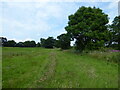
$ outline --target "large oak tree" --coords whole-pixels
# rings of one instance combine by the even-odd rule
[[[85,7],[83,6],[81,7],[73,14],[68,17],[69,19],[68,24],[69,25],[65,27],[65,28],[68,34],[70,34],[71,38],[77,39],[76,40],[75,45],[76,43],[76,49],[80,51],[84,50],[85,49],[90,49],[90,50],[94,49],[98,49],[103,46],[104,46],[104,44],[108,39],[107,34],[108,36],[109,31],[107,30],[108,16],[108,15],[104,13],[101,9],[93,7],[94,8],[89,7]]]

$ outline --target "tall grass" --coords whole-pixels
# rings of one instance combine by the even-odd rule
[[[99,60],[104,60],[108,62],[110,62],[119,63],[120,61],[120,52],[116,52],[104,51],[105,52],[101,51],[91,51],[93,52],[89,52],[88,55]]]
[[[3,63],[2,67],[3,73],[3,78],[2,85],[3,83],[3,88],[117,88],[118,86],[118,64],[114,63],[109,64],[104,60],[102,60],[104,56],[101,55],[104,53],[99,54],[95,54],[98,52],[93,52],[85,54],[81,54],[75,53],[71,50],[63,50],[63,51],[56,49],[52,49],[34,48],[3,48],[3,58],[2,63]]]
[[[0,47],[0,89],[2,89],[2,47]]]

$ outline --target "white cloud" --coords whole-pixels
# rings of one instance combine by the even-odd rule
[[[37,13],[36,12],[36,17],[42,19],[47,20],[50,16],[56,18],[61,18],[63,13],[63,9],[59,4],[45,3],[36,3],[38,4],[34,4],[35,8],[39,9]]]
[[[120,0],[118,3],[118,15],[120,15]]]
[[[67,33],[64,29],[61,29],[57,30],[51,31],[51,34],[54,35],[54,38],[58,38],[56,37],[59,36],[59,35]]]
[[[4,17],[3,15],[2,20],[3,21],[1,21],[4,27],[3,28],[3,35],[5,35],[9,38],[13,39],[18,42],[20,41],[24,41],[23,36],[25,39],[25,37],[29,38],[28,37],[34,38],[33,37],[37,38],[36,37],[40,38],[40,36],[45,36],[42,34],[44,34],[51,31],[52,28],[56,26],[51,23],[52,21],[49,22],[50,17],[54,18],[59,19],[61,18],[63,11],[62,13],[61,6],[53,4],[45,3],[16,3],[6,2],[8,3],[4,3],[6,8],[5,7],[4,11],[7,10],[7,12],[11,10],[12,8],[12,10],[16,9],[18,11],[23,9],[24,10],[25,8],[25,11],[20,13],[20,14],[24,15],[24,12],[33,13],[33,17],[29,17],[28,20],[26,19],[27,15],[25,13],[25,18],[23,15],[23,21],[20,20],[22,19],[16,18],[13,16],[18,14],[16,14],[17,12],[12,15],[11,14],[10,12],[8,16],[11,15],[11,17],[7,18],[9,17]],[[5,15],[7,15],[6,11],[4,14]],[[12,37],[16,37],[17,38],[12,38]],[[9,33],[9,34],[8,36],[8,31]],[[26,4],[27,6],[24,5]],[[11,30],[9,31],[7,30]]]
[[[2,8],[0,8],[0,36],[1,36],[2,32],[2,20],[1,22],[2,18]],[[2,6],[1,2],[0,4],[0,7]]]
[[[19,31],[15,29],[20,28],[21,28],[21,32],[22,30],[22,29],[26,31],[40,31],[41,32],[46,31],[50,29],[50,26],[44,21],[40,21],[35,24],[29,23],[25,23],[27,22],[21,23],[21,22],[14,19],[8,19],[2,18],[2,24],[3,22],[4,26],[9,27],[10,30],[14,30],[15,32]],[[22,34],[24,32],[23,30]],[[3,29],[4,31],[4,28]]]
[[[1,2],[48,2],[52,0],[50,0],[1,0]]]
[[[27,24],[24,24],[14,19],[10,19],[2,18],[2,21],[3,25],[7,27],[9,27],[10,30],[14,30],[16,26],[17,27],[27,29],[30,27],[27,27]],[[3,26],[3,31],[4,29],[4,28]]]
[[[14,38],[9,38],[9,40],[13,40],[18,43],[19,42],[32,41],[34,39],[28,38],[26,38],[22,40]]]
[[[113,20],[117,15],[118,17],[118,2],[111,2],[107,8],[105,8],[109,10],[108,14],[110,18],[109,23],[110,24],[111,24]]]
[[[20,9],[26,9],[26,13],[29,9],[30,10],[32,11],[28,13],[35,13],[32,15],[34,15],[33,19],[32,17],[28,17],[30,18],[29,21],[20,22],[19,20],[14,19],[14,16],[13,18],[12,16],[13,19],[10,20],[10,18],[6,18],[5,17],[4,22],[6,26],[8,25],[13,29],[14,27],[18,27],[23,28],[26,30],[33,30],[42,31],[40,32],[46,31],[51,29],[51,26],[49,25],[50,23],[46,20],[50,19],[50,17],[57,19],[63,18],[62,17],[62,15],[63,13],[60,5],[51,4],[47,2],[45,3],[35,3],[31,4],[21,3],[16,2],[18,3],[13,3],[9,2],[11,3],[7,3],[8,7],[10,7],[15,8],[19,10]],[[28,7],[26,6],[27,4],[28,6]]]
[[[3,1],[6,2],[83,2],[83,0],[1,0],[3,3]],[[116,2],[117,1],[118,2],[120,0],[84,0],[84,2]]]
[[[112,2],[109,4],[110,5],[106,7],[109,9],[118,8],[118,2]]]

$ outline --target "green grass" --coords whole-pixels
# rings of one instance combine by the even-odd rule
[[[109,63],[108,63],[104,60],[101,58],[98,59],[89,55],[90,54],[76,54],[70,51],[64,50],[66,51],[61,51],[58,49],[53,49],[33,48],[3,48],[2,71],[3,69],[2,76],[2,87],[5,88],[118,88],[118,64],[113,62]]]
[[[0,89],[2,89],[2,47],[0,47]]]
[[[92,57],[95,58],[99,59],[100,60],[104,60],[111,63],[111,62],[118,63],[120,62],[120,52],[112,52],[108,51],[104,52],[100,51],[91,51],[93,52],[89,52],[87,55]]]

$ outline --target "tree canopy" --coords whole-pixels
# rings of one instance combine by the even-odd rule
[[[14,40],[8,40],[6,44],[7,47],[15,47],[16,43]]]
[[[68,34],[70,34],[71,38],[77,39],[76,40],[75,45],[76,43],[76,49],[80,51],[84,50],[85,49],[90,49],[90,50],[94,49],[98,49],[103,46],[104,46],[105,41],[109,40],[108,39],[107,36],[109,33],[108,29],[107,31],[107,26],[106,26],[108,22],[108,15],[104,13],[103,12],[101,9],[93,7],[94,8],[88,7],[83,7],[85,6],[81,7],[73,14],[68,17],[69,19],[68,24],[69,25],[65,27],[65,28]]]
[[[69,49],[70,47],[70,42],[71,40],[69,35],[67,34],[62,34],[57,37],[58,41],[58,44],[61,49]]]
[[[36,42],[35,41],[31,41],[19,42],[18,43],[13,40],[7,40],[7,38],[1,37],[0,38],[0,42],[2,46],[7,47],[36,47]]]
[[[36,45],[36,47],[41,47],[41,45],[39,41]]]
[[[110,42],[111,46],[115,46],[116,49],[120,49],[120,16],[116,16],[113,21],[111,25],[110,25],[111,39],[111,44]],[[117,44],[112,44],[112,42],[116,43]]]
[[[25,41],[24,43],[24,47],[36,47],[36,45],[35,41]]]
[[[49,37],[46,39],[42,38],[40,39],[41,43],[41,46],[47,48],[53,48],[55,45],[55,39],[53,37]]]
[[[2,46],[6,46],[7,42],[7,38],[3,37],[0,37],[0,45]]]

